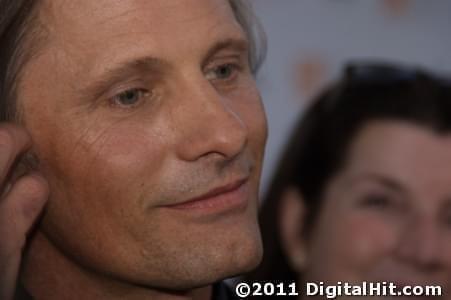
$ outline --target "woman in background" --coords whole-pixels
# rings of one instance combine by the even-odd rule
[[[393,282],[399,287],[409,285],[440,285],[445,299],[451,298],[451,84],[425,71],[375,63],[377,64],[356,64],[348,66],[342,79],[319,96],[301,119],[290,140],[261,210],[261,222],[265,252],[264,260],[258,269],[246,279],[251,282],[297,282],[300,299],[305,297],[306,281],[335,285],[339,282],[359,283],[366,282]]]

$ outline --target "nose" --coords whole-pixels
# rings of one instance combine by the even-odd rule
[[[226,159],[230,159],[242,152],[246,145],[248,140],[248,128],[239,108],[246,104],[236,102],[243,99],[232,99],[220,93],[213,87],[209,81],[202,77],[195,82],[191,81],[185,85],[186,87],[179,96],[184,98],[183,104],[179,108],[180,120],[178,134],[177,153],[180,158],[187,161],[194,161],[200,158],[215,154]]]
[[[441,230],[439,225],[435,218],[431,216],[414,216],[406,225],[401,235],[397,249],[398,257],[402,260],[421,270],[433,270],[440,266],[444,262],[442,261],[444,252]]]

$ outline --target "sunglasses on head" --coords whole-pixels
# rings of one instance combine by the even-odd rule
[[[390,86],[405,83],[409,83],[423,78],[426,79],[431,79],[447,87],[451,87],[451,77],[436,74],[417,67],[409,67],[398,64],[394,64],[383,62],[352,62],[347,64],[344,70],[345,82],[347,86]]]

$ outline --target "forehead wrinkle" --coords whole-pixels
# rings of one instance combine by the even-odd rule
[[[76,39],[85,37],[84,32],[77,32],[77,30],[73,30],[71,25],[75,19],[80,18],[73,14],[76,9],[71,10],[71,14],[64,13],[77,3],[73,1],[54,1],[44,0],[40,12],[40,19],[43,27],[45,26],[47,37],[47,46],[51,51],[54,58],[54,62],[60,64],[65,63],[65,69],[75,71],[80,62],[79,56],[80,56],[79,50],[82,53],[88,53],[90,50],[90,45],[87,43],[81,43]],[[79,25],[84,22],[78,22]]]
[[[205,10],[200,10],[195,14],[191,16],[182,16],[181,18],[173,20],[182,23],[187,23],[196,22],[200,19],[204,19],[210,17],[211,15],[215,15],[215,11],[223,11],[224,9],[229,12],[228,13],[227,15],[232,16],[234,21],[236,21],[232,10],[230,5],[228,1],[224,1],[220,3],[218,3],[208,8],[204,11]],[[213,28],[219,25],[224,21],[219,18],[218,17],[216,21],[217,25],[213,25],[212,28]],[[231,20],[228,20],[228,24],[229,22]],[[238,25],[238,22],[235,23]]]
[[[59,1],[43,0],[40,10],[40,18],[42,22],[46,27],[50,35],[54,37],[54,38],[59,36],[58,33],[62,28],[66,28],[68,21],[74,18],[69,18],[75,14],[65,15],[61,15],[75,2],[59,0]],[[72,10],[73,12],[77,10]]]
[[[224,10],[228,12],[223,16],[230,17],[225,20],[222,18],[216,18],[213,24],[208,25],[208,34],[214,36],[218,35],[222,32],[228,32],[229,37],[223,38],[223,40],[234,40],[232,39],[246,41],[248,44],[249,42],[246,35],[243,29],[236,19],[236,18],[228,1],[224,1],[213,6],[208,8],[206,12],[198,12],[198,14],[194,16],[180,19],[179,23],[186,23],[197,22],[201,19],[208,19],[209,16],[215,14],[215,11],[222,11]],[[186,28],[190,28],[188,24],[181,24],[181,26],[186,26]],[[227,28],[233,28],[233,30],[227,30]],[[221,43],[221,41],[216,43]]]
[[[115,20],[115,19],[126,18],[126,17],[136,15],[135,12],[140,12],[140,10],[138,7],[128,8],[127,10],[116,13],[112,13],[112,15],[104,18],[93,24],[94,25],[103,25],[101,26],[107,25],[111,22]],[[132,17],[132,19],[136,19],[136,17]]]
[[[80,0],[76,1],[60,0],[56,1],[50,0],[43,0],[43,4],[44,12],[46,12],[45,16],[59,26],[63,25],[69,21],[74,21],[79,24],[82,24],[86,22],[78,22],[82,20],[86,18],[86,14],[80,14],[79,6],[82,5]],[[110,5],[102,5],[100,1],[94,1],[90,2],[91,8],[88,13],[92,16],[98,11],[104,12],[112,9],[116,5],[112,2],[121,3],[121,0],[109,0],[108,3]],[[95,6],[91,7],[93,3]]]
[[[79,49],[85,48],[89,51],[90,43],[88,32],[92,32],[94,27],[97,32],[101,27],[98,25],[107,25],[104,19],[99,19],[99,17],[105,15],[105,12],[111,11],[110,16],[114,11],[115,3],[110,3],[114,0],[110,0],[109,5],[100,5],[100,1],[94,1],[90,3],[91,6],[89,10],[79,10],[80,1],[63,1],[65,0],[54,1],[44,0],[40,12],[41,18],[48,29],[48,32],[53,36],[53,41],[62,45],[62,47],[69,45],[74,46]],[[113,2],[122,3],[119,0]],[[115,18],[113,16],[108,19]]]

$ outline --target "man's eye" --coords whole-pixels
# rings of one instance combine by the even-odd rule
[[[229,79],[235,75],[233,74],[237,71],[238,67],[236,65],[232,64],[223,64],[225,65],[221,65],[214,68],[208,72],[207,72],[206,76],[208,80],[225,80]]]
[[[112,97],[111,101],[113,105],[116,105],[124,107],[132,107],[138,105],[143,98],[148,96],[149,93],[150,92],[144,89],[134,88],[135,89],[130,89],[122,92]]]

